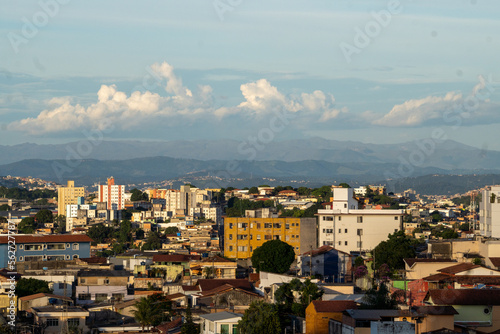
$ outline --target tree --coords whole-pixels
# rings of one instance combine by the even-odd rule
[[[159,234],[156,232],[151,232],[142,247],[142,250],[153,250],[161,248],[161,240]]]
[[[305,310],[311,301],[320,299],[324,293],[324,291],[318,288],[319,287],[308,279],[302,282],[298,279],[293,279],[291,282],[282,284],[275,292],[275,299],[277,303],[281,305],[284,313],[292,313],[298,316],[305,317]]]
[[[38,225],[40,226],[53,223],[54,219],[54,215],[53,215],[52,211],[45,209],[41,209],[43,210],[38,211],[35,216],[35,219]]]
[[[22,219],[18,226],[18,231],[24,234],[32,234],[38,227],[38,225],[34,217],[27,217]]]
[[[160,317],[161,319],[161,313],[160,308],[157,307],[150,298],[146,298],[142,297],[139,301],[134,304],[133,309],[134,307],[133,313],[135,320],[141,324],[143,330],[144,332],[145,327],[149,327],[153,325]]]
[[[87,235],[97,243],[102,243],[113,236],[114,230],[112,227],[108,227],[103,225],[104,224],[96,224],[98,225],[91,226],[87,231]]]
[[[238,329],[241,334],[260,334],[264,333],[269,334],[278,334],[282,332],[281,327],[280,318],[277,305],[264,302],[265,301],[257,301],[252,303],[238,323]]]
[[[2,204],[4,205],[0,205],[0,211],[8,211],[10,210],[10,206],[7,204]]]
[[[130,221],[128,220],[123,220],[120,225],[120,227],[117,231],[116,235],[117,239],[118,242],[123,243],[130,242],[132,239],[132,225]]]
[[[26,279],[22,278],[17,281],[16,288],[16,294],[18,297],[22,297],[39,293],[52,293],[52,291],[49,287],[48,282],[31,278]]]
[[[170,226],[165,229],[165,234],[177,234],[175,233],[179,232],[179,230],[176,226]]]
[[[361,306],[362,309],[396,309],[396,301],[389,296],[389,291],[387,287],[384,283],[381,283],[378,289],[374,287],[367,291],[363,299]]]
[[[282,274],[288,271],[295,258],[294,248],[285,242],[278,240],[271,240],[266,242],[261,246],[255,249],[252,255],[251,262],[252,260],[252,265],[258,272],[262,271]]]
[[[404,231],[399,231],[392,234],[390,234],[388,240],[382,242],[374,248],[375,264],[375,269],[377,269],[383,264],[387,264],[390,268],[397,269],[404,269],[404,258],[414,258],[416,254],[415,248],[418,243],[418,241],[404,234]]]
[[[257,187],[251,187],[248,192],[248,194],[259,194],[259,191]]]
[[[135,232],[135,236],[137,240],[141,240],[144,239],[145,233],[143,229],[142,228],[138,228]]]
[[[135,188],[130,191],[132,195],[131,196],[131,201],[148,201],[149,198],[148,197],[147,193],[141,191],[136,188]]]
[[[474,258],[472,262],[474,265],[482,265],[482,261],[481,258]]]
[[[58,233],[63,233],[66,229],[66,216],[64,215],[57,215],[54,219],[55,232]]]
[[[351,186],[349,184],[345,183],[340,183],[339,186],[343,188],[351,188]]]
[[[189,305],[186,310],[186,313],[185,322],[182,326],[181,330],[181,334],[196,334],[200,333],[199,326],[193,322],[191,308]]]

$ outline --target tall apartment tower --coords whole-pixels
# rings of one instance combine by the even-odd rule
[[[107,202],[106,206],[107,210],[121,210],[125,208],[125,201],[124,197],[125,193],[125,185],[115,185],[115,181],[113,177],[107,179],[107,185],[99,185],[98,194],[98,198],[99,202]]]
[[[84,197],[85,193],[84,187],[74,187],[74,181],[67,181],[67,186],[58,188],[58,215],[66,215],[66,209],[67,205],[78,204],[78,197]]]
[[[499,185],[486,187],[486,189],[482,191],[482,196],[480,204],[480,232],[482,236],[498,238],[500,237],[500,184]]]

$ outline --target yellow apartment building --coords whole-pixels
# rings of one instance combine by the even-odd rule
[[[77,204],[78,197],[85,197],[85,191],[84,187],[74,187],[74,181],[67,181],[67,187],[62,187],[58,188],[58,215],[66,215],[66,205]]]
[[[251,258],[253,251],[267,241],[276,239],[281,240],[291,245],[294,249],[296,256],[317,247],[316,218],[271,218],[231,217],[224,220],[224,255],[229,258],[240,259],[247,259]]]

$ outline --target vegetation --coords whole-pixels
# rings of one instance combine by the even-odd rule
[[[299,208],[295,208],[292,210],[284,210],[282,205],[278,205],[277,208],[278,209],[280,213],[280,217],[314,217],[317,212],[317,210],[322,208],[322,204],[320,203],[315,203],[315,204],[305,210],[300,210]]]
[[[389,291],[385,283],[381,283],[379,287],[374,287],[366,292],[365,296],[363,297],[363,301],[361,305],[361,309],[397,309],[397,304],[395,300],[389,295]]]
[[[11,208],[10,207],[8,204],[2,204],[4,205],[0,205],[0,211],[10,211]]]
[[[383,264],[387,264],[390,268],[397,269],[404,269],[404,258],[414,258],[416,254],[415,248],[419,242],[410,236],[405,235],[404,231],[399,231],[393,234],[390,234],[388,240],[382,242],[374,248],[375,265],[375,269],[377,269]]]
[[[199,325],[195,324],[192,318],[191,306],[188,306],[186,310],[185,322],[182,326],[181,330],[181,334],[196,334],[200,333]]]
[[[7,188],[3,186],[0,186],[0,197],[30,201],[33,201],[42,198],[52,198],[57,197],[57,191],[45,189],[40,189],[30,190],[16,187],[12,188]]]
[[[133,313],[135,319],[142,327],[143,332],[146,327],[148,328],[158,322],[162,317],[162,312],[160,308],[155,305],[150,297],[146,298],[142,297],[133,307],[134,308]]]
[[[279,273],[279,274],[287,272],[295,258],[295,253],[293,247],[286,243],[280,240],[271,240],[266,242],[261,246],[255,249],[252,255],[251,262],[252,260],[252,265],[258,272],[262,271],[275,273]]]
[[[245,199],[239,199],[234,197],[228,200],[228,206],[226,210],[226,215],[229,217],[243,217],[245,213],[245,210],[253,210],[262,208],[267,207],[274,207],[275,204],[273,200],[259,201],[252,201]]]
[[[275,295],[276,302],[280,305],[283,313],[292,314],[303,317],[305,317],[305,310],[311,301],[320,299],[324,293],[324,291],[319,289],[317,285],[313,283],[308,279],[304,282],[302,282],[298,279],[294,279],[288,283],[284,283],[276,290]]]
[[[16,286],[16,293],[17,297],[22,297],[39,293],[52,293],[52,291],[49,287],[48,282],[32,278],[24,279],[26,278],[22,278],[17,281]]]
[[[141,191],[136,188],[135,188],[130,191],[132,195],[131,196],[131,201],[148,201],[149,199],[147,193]]]
[[[160,235],[157,233],[159,232],[151,232],[143,245],[141,249],[144,250],[151,250],[160,249],[162,244],[161,242]]]
[[[242,318],[238,323],[238,329],[241,334],[260,334],[264,333],[269,334],[278,334],[282,332],[282,326],[280,320],[279,310],[277,305],[264,302],[265,301],[258,301],[252,303],[249,308],[245,312]]]
[[[179,232],[179,229],[178,228],[174,226],[170,226],[165,229],[165,234],[177,234],[175,233]]]

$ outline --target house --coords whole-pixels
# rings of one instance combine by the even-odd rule
[[[91,304],[95,302],[101,302],[109,300],[116,301],[128,300],[133,298],[133,295],[128,294],[129,279],[130,275],[128,271],[108,270],[89,270],[87,271],[83,271],[78,274],[76,290],[76,303],[82,305]]]
[[[74,304],[72,299],[68,297],[64,297],[52,294],[44,293],[37,293],[37,294],[25,296],[18,299],[19,307],[19,311],[26,311],[33,307],[38,307],[52,305],[72,305]]]
[[[342,313],[348,309],[357,309],[357,304],[353,301],[312,301],[306,309],[306,330],[308,334],[329,334],[329,319],[333,319],[338,321],[342,321]]]
[[[456,260],[446,259],[426,259],[408,258],[403,259],[405,263],[406,279],[409,280],[417,280],[438,273],[440,269],[457,264]]]
[[[174,254],[157,254],[153,256],[153,263],[151,266],[152,269],[161,269],[165,271],[165,277],[167,282],[171,282],[183,277],[184,276],[190,276],[190,261],[199,261],[201,257],[198,255]]]
[[[211,290],[203,291],[196,296],[196,305],[204,307],[223,308],[231,309],[234,308],[241,310],[248,308],[251,303],[263,299],[261,295],[241,288],[235,287],[229,284],[225,284]]]
[[[454,324],[467,327],[480,327],[481,332],[490,333],[500,329],[500,290],[492,289],[441,289],[439,290],[429,290],[425,300],[428,304],[439,306],[444,306],[448,305],[453,307],[458,313],[454,315]]]
[[[199,315],[202,321],[200,331],[201,334],[232,333],[238,333],[238,322],[244,315],[225,311],[211,314]]]
[[[230,279],[235,279],[236,275],[237,263],[216,255],[212,257],[205,257],[198,261],[191,263],[191,271],[193,275],[198,275],[208,277]]]
[[[9,238],[14,237],[16,242],[16,264],[18,267],[23,265],[23,262],[30,261],[42,262],[43,261],[55,261],[70,260],[78,258],[86,258],[90,257],[90,244],[93,240],[85,235],[71,235],[28,235],[0,236],[0,250],[3,254],[7,254],[9,243]],[[8,264],[8,257],[2,256],[0,259],[0,267],[5,268]]]
[[[331,246],[325,245],[317,249],[309,251],[298,256],[297,265],[299,268],[299,275],[303,276],[320,275],[326,282],[343,283],[352,280],[352,257],[350,254],[337,250]]]
[[[77,328],[84,333],[88,333],[89,329],[86,325],[86,318],[89,317],[90,313],[81,307],[75,306],[58,306],[50,305],[52,306],[34,307],[30,310],[34,317],[34,323],[43,323],[45,328],[43,332],[46,334],[59,334],[69,330],[71,328]]]

